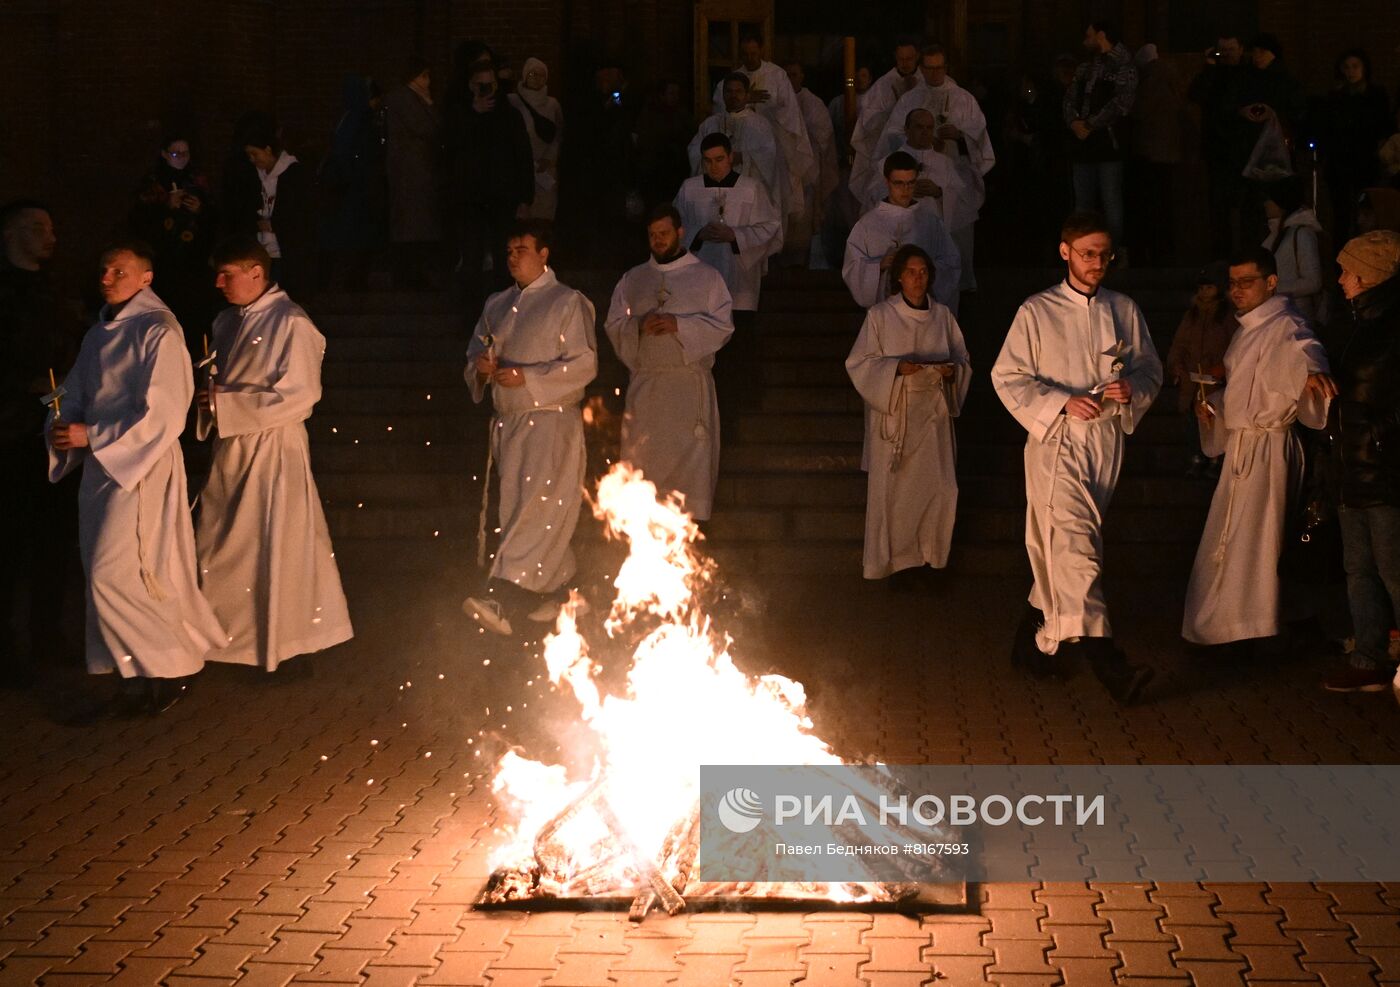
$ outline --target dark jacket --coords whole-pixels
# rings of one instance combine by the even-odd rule
[[[1237,178],[1247,160],[1254,143],[1254,126],[1239,115],[1246,70],[1246,66],[1221,64],[1206,65],[1194,79],[1189,89],[1189,98],[1200,106],[1201,116],[1202,157],[1214,171],[1232,172]]]
[[[0,256],[0,343],[7,357],[0,364],[0,445],[28,444],[38,448],[46,411],[38,400],[49,391],[48,374],[50,368],[61,383],[75,360],[84,330],[77,305],[64,299],[51,273],[45,270],[34,272],[12,267]]]
[[[1341,503],[1349,507],[1400,506],[1400,276],[1395,276],[1360,295],[1351,302],[1355,330],[1334,367],[1339,393],[1334,403],[1336,432],[1339,436]]]
[[[1066,127],[1077,119],[1084,120],[1092,131],[1082,142],[1076,138],[1070,140],[1071,156],[1078,161],[1100,161],[1121,160],[1125,153],[1123,128],[1134,103],[1138,78],[1137,70],[1131,55],[1120,41],[1106,53],[1096,54],[1093,59],[1079,66],[1063,101],[1063,116]]]
[[[523,119],[504,93],[498,93],[492,110],[478,114],[465,97],[455,101],[449,110],[449,150],[452,173],[452,202],[459,208],[467,204],[492,204],[513,207],[533,202],[535,188],[533,154]]]

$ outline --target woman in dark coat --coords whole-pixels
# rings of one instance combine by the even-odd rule
[[[308,169],[282,147],[274,128],[251,128],[243,136],[244,150],[259,179],[260,206],[255,215],[256,236],[273,260],[273,279],[294,296],[315,287],[316,232],[314,183]]]
[[[394,257],[395,286],[426,287],[432,283],[431,271],[443,236],[442,194],[443,140],[438,109],[432,100],[430,67],[420,57],[405,67],[404,82],[385,97],[387,175],[389,202],[389,229]]]

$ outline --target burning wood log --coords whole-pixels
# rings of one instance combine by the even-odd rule
[[[596,808],[600,816],[619,842],[629,850],[634,865],[658,898],[668,915],[674,915],[685,908],[685,900],[664,878],[654,862],[637,847],[604,797],[600,795],[596,800]]]

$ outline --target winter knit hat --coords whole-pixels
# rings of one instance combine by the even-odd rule
[[[1344,270],[1357,276],[1367,283],[1376,284],[1389,280],[1400,270],[1400,233],[1388,230],[1375,230],[1354,238],[1345,245],[1336,259]]]

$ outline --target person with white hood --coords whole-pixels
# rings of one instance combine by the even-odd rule
[[[544,62],[532,56],[523,64],[520,85],[507,98],[521,113],[530,141],[534,164],[535,194],[533,202],[527,207],[529,218],[553,220],[557,211],[558,199],[558,166],[563,128],[563,116],[559,101],[547,93],[548,69]]]
[[[270,120],[262,119],[241,136],[246,156],[255,169],[260,185],[260,205],[255,218],[257,238],[273,261],[272,279],[291,291],[310,290],[314,287],[314,268],[316,253],[316,212],[313,180],[308,169],[293,155],[284,149]]]
[[[1323,287],[1319,242],[1322,229],[1313,208],[1305,204],[1301,185],[1295,177],[1276,181],[1267,187],[1264,207],[1268,222],[1269,235],[1262,244],[1273,255],[1278,279],[1276,293],[1291,298],[1296,309],[1310,322],[1316,322],[1320,316]]]

